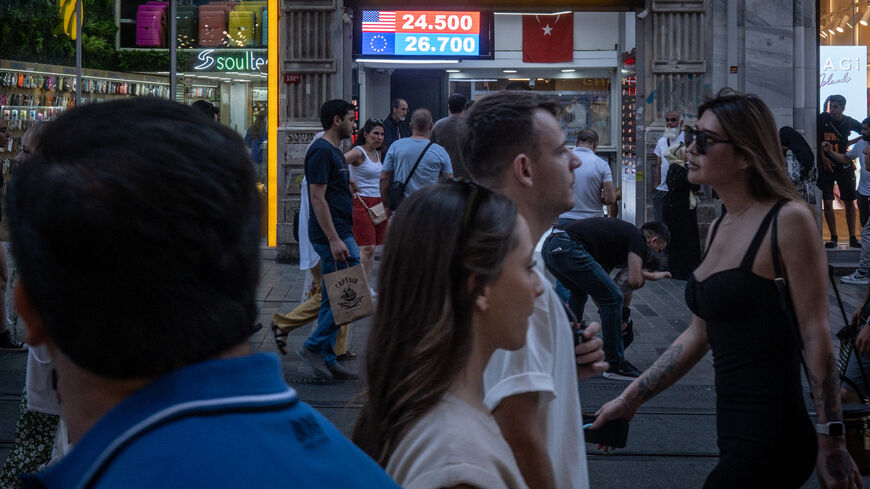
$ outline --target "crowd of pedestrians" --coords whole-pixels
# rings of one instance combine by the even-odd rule
[[[655,219],[639,227],[604,214],[618,196],[608,163],[595,155],[599,135],[581,130],[573,151],[559,121],[562,109],[556,100],[532,92],[501,91],[468,104],[462,95],[449,97],[449,116],[435,124],[428,108],[414,109],[406,131],[407,101],[394,99],[387,120],[367,119],[347,153],[341,146],[355,132],[354,106],[343,100],[326,101],[319,112],[323,129],[306,150],[299,242],[305,268],[315,277],[307,300],[290,314],[276,314],[271,328],[280,353],[286,353],[288,331],[314,320],[317,326],[296,352],[321,381],[359,377],[339,361],[346,348],[346,325],[337,324],[321,276],[359,263],[375,287],[376,305],[367,344],[365,393],[351,443],[284,383],[276,357],[252,353],[246,340],[255,330],[261,203],[248,153],[240,137],[194,110],[172,102],[146,98],[83,106],[50,123],[19,166],[6,194],[15,268],[15,306],[27,326],[32,355],[54,362],[49,385],[60,402],[60,421],[37,465],[10,468],[12,477],[48,464],[52,449],[59,458],[39,473],[21,476],[22,487],[240,487],[573,488],[590,488],[578,382],[597,376],[630,382],[621,395],[599,408],[592,431],[614,420],[632,420],[639,406],[670,386],[712,349],[716,379],[719,461],[703,487],[800,487],[815,469],[826,488],[861,487],[860,475],[846,448],[828,316],[823,242],[804,238],[816,233],[816,221],[789,178],[783,145],[768,107],[755,96],[726,91],[699,107],[697,126],[684,125],[678,112],[667,113],[667,131],[657,146]],[[627,307],[634,289],[673,275],[684,278],[692,323],[652,366],[638,369],[625,356],[633,335]],[[714,221],[701,256],[696,214],[698,184],[711,186],[723,203],[723,214]],[[800,365],[803,358],[816,407],[815,427],[802,401]],[[601,323],[583,317],[588,295],[595,301]],[[373,275],[375,247],[383,245],[378,276]],[[22,454],[32,440],[20,422]],[[828,157],[839,161],[833,144],[821,144]]]

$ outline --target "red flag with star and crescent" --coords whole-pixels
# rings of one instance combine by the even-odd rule
[[[573,32],[574,28],[573,13],[554,15],[523,15],[523,62],[542,63],[571,62],[573,58]]]

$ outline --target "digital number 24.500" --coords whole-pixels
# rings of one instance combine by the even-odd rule
[[[459,29],[468,31],[472,29],[473,23],[472,17],[468,15],[435,15],[434,29],[439,30],[443,30],[448,29],[454,31]],[[425,13],[415,20],[415,16],[411,14],[404,14],[403,19],[404,23],[402,27],[403,30],[413,30],[415,26],[421,29],[425,29],[430,28],[428,24]]]

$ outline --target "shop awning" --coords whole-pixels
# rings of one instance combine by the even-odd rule
[[[441,0],[437,5],[439,10],[454,8],[475,8],[491,10],[502,10],[540,12],[563,10],[584,11],[626,11],[644,7],[644,0],[624,0],[620,1],[604,0],[550,0],[545,3],[534,3],[527,0],[476,0],[471,2],[459,0]],[[403,0],[399,8],[397,0],[346,0],[344,5],[353,7],[386,8],[395,8],[408,9],[416,7],[422,9],[430,9],[433,5],[432,0]]]

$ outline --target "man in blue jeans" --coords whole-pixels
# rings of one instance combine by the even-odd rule
[[[575,221],[553,232],[545,241],[542,251],[543,260],[547,268],[570,292],[570,306],[578,318],[582,317],[587,297],[591,295],[597,302],[601,319],[604,344],[605,360],[611,365],[603,375],[608,379],[629,380],[640,376],[640,371],[625,359],[623,341],[621,333],[623,294],[619,287],[609,275],[613,268],[626,268],[628,273],[628,286],[633,290],[643,286],[645,280],[657,280],[669,276],[664,272],[649,272],[644,270],[644,264],[652,258],[650,251],[660,252],[667,244],[669,233],[664,225],[655,221],[644,224],[640,230],[630,223],[614,218],[600,217]]]
[[[349,267],[360,263],[359,251],[353,237],[352,225],[353,201],[347,164],[339,145],[342,139],[350,137],[355,126],[353,105],[343,100],[329,100],[321,106],[321,123],[325,133],[311,145],[305,157],[305,176],[308,183],[310,208],[308,228],[310,240],[315,251],[320,257],[321,269],[324,276],[340,267]],[[335,323],[328,296],[323,293],[316,329],[297,352],[312,369],[315,376],[324,379],[342,379],[357,378],[357,374],[339,365],[333,348],[339,328]]]

